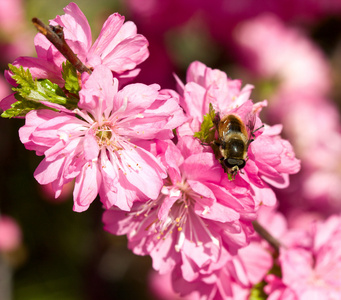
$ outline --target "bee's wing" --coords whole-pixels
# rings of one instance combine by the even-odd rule
[[[253,133],[256,121],[256,114],[254,112],[250,112],[246,117],[246,127],[248,135],[248,138],[251,139],[253,138]]]

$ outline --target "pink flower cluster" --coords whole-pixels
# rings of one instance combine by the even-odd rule
[[[127,83],[139,73],[137,66],[149,56],[147,39],[138,33],[134,24],[118,14],[109,15],[97,40],[92,44],[90,26],[77,4],[71,3],[65,8],[65,15],[56,17],[50,24],[62,26],[66,41],[76,55],[92,72],[76,73],[80,89],[73,97],[78,101],[75,109],[43,99],[44,108],[32,110],[25,115],[25,124],[19,131],[20,138],[25,147],[44,157],[34,173],[36,180],[43,185],[51,185],[56,198],[60,196],[64,185],[74,181],[74,211],[85,212],[98,195],[104,207],[103,219],[105,230],[116,235],[127,235],[129,248],[137,255],[151,255],[153,268],[161,274],[171,274],[174,289],[182,295],[189,294],[194,287],[202,299],[231,299],[238,293],[247,297],[252,287],[263,279],[273,263],[272,257],[255,234],[252,223],[256,220],[260,207],[275,207],[276,197],[272,187],[285,188],[289,186],[289,175],[299,172],[300,164],[289,142],[281,138],[282,124],[270,126],[261,122],[260,113],[268,101],[253,103],[250,96],[253,87],[249,84],[242,88],[241,81],[228,78],[226,74],[196,61],[189,66],[185,84],[177,76],[178,90],[164,90],[157,84]],[[66,92],[66,80],[62,73],[65,58],[40,32],[35,39],[37,58],[20,57],[12,65],[28,70],[36,81],[48,79]],[[195,137],[213,110],[211,131],[214,140],[207,144]],[[231,133],[231,151],[242,147],[241,158],[218,156],[216,149],[224,149],[221,138],[228,139]],[[230,124],[220,133],[220,121],[231,115],[239,122]],[[17,100],[13,94],[1,101],[0,105],[5,111]],[[229,159],[245,164],[233,170],[224,162]],[[7,72],[7,79],[16,86],[14,73]]]
[[[218,70],[213,70],[198,62],[190,64],[187,74],[187,84],[179,82],[180,102],[188,118],[187,122],[177,128],[177,144],[160,142],[154,151],[166,168],[168,175],[157,201],[151,200],[146,203],[136,202],[128,214],[114,207],[104,212],[105,229],[114,234],[127,235],[130,250],[139,255],[150,255],[153,260],[153,268],[163,274],[172,272],[173,286],[181,294],[188,294],[193,288],[208,299],[214,299],[217,287],[211,283],[223,280],[225,285],[230,284],[230,289],[240,288],[241,281],[245,283],[242,289],[248,294],[251,286],[260,280],[271,266],[271,257],[259,246],[255,245],[251,250],[266,258],[262,271],[257,274],[251,270],[249,275],[238,273],[239,258],[233,257],[249,244],[253,235],[252,221],[256,219],[259,206],[275,206],[276,199],[270,185],[280,188],[288,186],[288,175],[299,171],[299,162],[295,157],[291,145],[279,136],[281,125],[271,127],[266,125],[263,131],[255,132],[255,140],[249,145],[248,158],[245,168],[239,172],[234,180],[229,180],[221,165],[212,152],[211,147],[205,146],[193,137],[194,132],[198,131],[205,115],[209,112],[210,103],[221,117],[227,114],[236,114],[246,121],[248,116],[253,115],[256,119],[256,128],[261,127],[262,123],[258,116],[260,111],[266,102],[253,104],[249,97],[252,87],[248,86],[242,89],[240,81],[228,79],[225,73]],[[222,293],[233,294],[222,287]],[[248,261],[247,251],[243,257]],[[250,281],[244,281],[250,276]]]
[[[340,229],[341,219],[340,215],[334,215],[323,221],[317,221],[309,222],[309,227],[305,229],[303,228],[288,230],[280,235],[284,245],[280,250],[280,254],[277,262],[281,269],[281,277],[275,274],[271,273],[265,277],[266,284],[264,291],[269,295],[268,299],[274,300],[279,299],[339,299],[341,295],[340,283],[341,277]]]

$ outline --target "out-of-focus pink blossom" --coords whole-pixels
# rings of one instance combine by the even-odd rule
[[[166,0],[162,1],[154,0],[129,0],[125,2],[137,21],[139,26],[149,35],[155,36],[163,33],[171,28],[181,25],[189,19],[194,12],[198,5],[196,5],[187,0],[184,1],[180,0]]]
[[[66,41],[70,47],[82,62],[88,67],[93,68],[99,65],[105,65],[113,72],[115,76],[123,80],[134,78],[140,72],[136,67],[148,57],[148,42],[145,37],[137,33],[137,29],[134,23],[130,21],[124,23],[124,17],[116,13],[109,16],[103,26],[99,36],[92,45],[92,39],[91,30],[87,20],[83,13],[75,3],[70,3],[64,9],[66,15],[58,16],[49,23],[54,26],[59,25],[63,27],[64,36]],[[38,33],[35,38],[35,45],[38,58],[28,57],[20,57],[14,61],[13,65],[31,69],[31,73],[34,78],[46,78],[60,85],[64,85],[61,72],[62,64],[66,60],[62,55],[42,34]]]
[[[23,2],[20,0],[14,0],[10,1],[2,0],[0,2],[0,29],[1,31],[12,32],[12,33],[19,28],[20,28],[24,19],[24,11]]]
[[[34,35],[34,31],[30,29],[27,25],[25,21],[25,11],[24,4],[22,0],[12,0],[14,1],[0,0],[0,33],[1,37],[0,42],[0,51],[1,55],[0,60],[1,65],[7,65],[9,61],[12,61],[20,55],[30,55],[35,50],[32,46],[32,39]]]
[[[281,95],[274,107],[273,111],[286,125],[286,132],[292,139],[296,151],[302,162],[303,168],[299,179],[302,183],[300,185],[300,191],[303,203],[307,208],[311,207],[320,211],[331,213],[336,209],[340,212],[341,206],[340,198],[341,196],[341,189],[339,184],[341,176],[341,170],[340,165],[336,162],[340,160],[341,156],[341,133],[340,120],[337,109],[328,99],[320,100],[301,98],[295,93],[289,93],[291,94]],[[285,103],[285,110],[280,113],[280,107]],[[293,99],[298,100],[293,104]]]
[[[129,210],[135,200],[147,198],[157,199],[163,183],[162,180],[166,175],[164,167],[152,154],[138,145],[138,141],[147,141],[153,139],[169,139],[173,137],[172,129],[178,126],[185,120],[177,98],[173,98],[167,91],[159,91],[159,85],[130,84],[118,92],[118,80],[112,77],[111,71],[106,66],[98,66],[87,80],[83,80],[78,110],[70,111],[64,108],[60,111],[44,110],[32,111],[26,115],[26,124],[19,131],[21,140],[29,150],[35,150],[38,155],[45,155],[44,159],[35,171],[35,177],[39,183],[44,184],[52,183],[56,198],[60,195],[63,185],[75,178],[74,199],[74,211],[85,211],[98,194],[106,208],[115,205],[125,210]],[[57,109],[62,107],[55,105]]]
[[[308,229],[294,232],[291,232],[290,239],[292,241],[286,243],[287,247],[281,249],[279,260],[282,272],[282,276],[281,280],[277,279],[272,275],[268,280],[269,284],[264,291],[270,294],[271,299],[285,299],[284,294],[296,296],[292,299],[339,299],[341,296],[340,282],[341,278],[341,254],[340,250],[341,224],[341,217],[337,215],[333,215],[323,222],[314,223]],[[302,239],[305,234],[306,238]]]
[[[153,268],[163,274],[178,268],[182,278],[190,283],[203,274],[209,274],[223,266],[230,255],[235,253],[238,249],[247,245],[249,241],[249,237],[253,231],[251,222],[255,217],[255,205],[249,192],[244,188],[236,187],[233,182],[229,182],[227,187],[221,180],[225,177],[222,169],[212,153],[204,151],[198,140],[188,136],[179,139],[177,147],[171,143],[159,142],[159,155],[168,172],[168,177],[165,181],[160,196],[156,201],[151,200],[145,203],[135,202],[129,214],[115,208],[106,211],[103,216],[103,220],[106,230],[114,234],[121,235],[126,234],[129,242],[129,247],[137,255],[150,255],[153,260]]]
[[[258,76],[269,77],[276,79],[279,83],[278,87],[281,92],[286,91],[302,91],[306,94],[315,95],[325,94],[330,89],[330,74],[327,61],[321,50],[317,47],[306,37],[298,30],[287,26],[278,18],[273,15],[264,14],[258,17],[239,24],[234,33],[235,40],[240,46],[246,62],[249,67],[256,72]]]
[[[20,227],[14,219],[8,216],[1,215],[0,218],[0,251],[12,251],[19,247],[20,244],[22,239],[22,235]]]

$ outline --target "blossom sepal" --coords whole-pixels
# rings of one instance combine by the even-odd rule
[[[79,80],[77,75],[77,71],[75,67],[67,60],[67,61],[62,63],[62,76],[65,82],[65,89],[71,93],[74,94],[78,94],[81,88],[80,87]]]
[[[216,116],[216,113],[214,109],[212,104],[210,102],[209,107],[209,112],[205,115],[203,117],[203,121],[201,125],[200,131],[194,133],[194,137],[199,138],[202,143],[206,143],[209,144],[213,142],[215,138],[215,135],[216,129],[214,124]]]

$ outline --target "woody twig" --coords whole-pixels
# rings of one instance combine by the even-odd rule
[[[32,21],[34,25],[38,30],[41,33],[50,41],[71,64],[75,67],[77,71],[81,73],[86,72],[90,74],[93,72],[82,63],[66,42],[64,38],[64,34],[62,26],[53,26],[49,25],[49,26],[45,25],[42,21],[37,18],[33,18]]]

